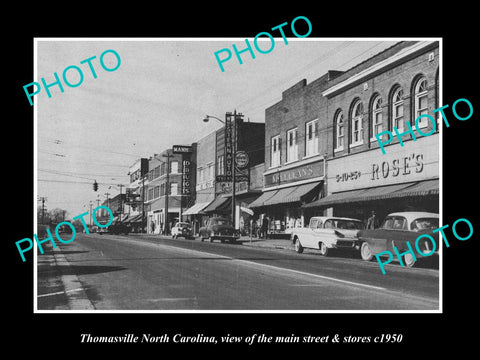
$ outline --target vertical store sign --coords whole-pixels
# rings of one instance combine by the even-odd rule
[[[188,155],[184,155],[183,158],[183,162],[182,183],[182,194],[185,195],[190,195],[191,193],[191,165],[190,156]]]
[[[232,132],[233,134],[232,118],[232,114],[228,113],[227,112],[225,120],[225,176],[232,178],[233,156],[233,139]]]

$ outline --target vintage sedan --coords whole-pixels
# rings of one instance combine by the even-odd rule
[[[172,238],[184,237],[186,239],[194,239],[193,232],[191,225],[187,222],[177,222],[171,230]]]
[[[368,261],[372,260],[375,255],[385,251],[389,251],[396,256],[393,247],[395,246],[400,254],[408,250],[407,241],[408,241],[412,249],[417,252],[415,244],[417,238],[422,234],[428,234],[435,239],[436,244],[438,244],[438,233],[432,233],[432,230],[439,228],[439,215],[435,213],[425,212],[396,212],[388,215],[379,229],[363,230],[358,235],[361,242],[361,256],[363,260]],[[432,252],[433,246],[430,240],[423,238],[418,241],[417,247],[425,254]],[[405,266],[412,267],[418,259],[422,258],[421,254],[415,255],[415,259],[410,252],[404,255],[402,260]]]
[[[357,233],[361,230],[365,228],[363,222],[357,219],[342,217],[333,217],[315,216],[310,219],[309,227],[303,228],[293,228],[291,238],[296,251],[301,254],[305,248],[319,249],[322,256],[328,256],[329,249],[347,249],[360,250],[360,243],[357,237]]]
[[[208,220],[206,226],[199,228],[199,235],[202,241],[205,239],[209,239],[211,243],[214,240],[220,240],[221,242],[228,241],[236,241],[239,237],[237,233],[233,227],[232,223],[229,219],[221,217],[213,217]]]

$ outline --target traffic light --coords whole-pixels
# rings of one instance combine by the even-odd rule
[[[96,191],[98,190],[98,182],[97,184],[96,179],[93,184],[93,190]]]

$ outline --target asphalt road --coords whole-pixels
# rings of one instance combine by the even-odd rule
[[[343,255],[324,257],[316,253],[300,254],[287,250],[258,248],[232,244],[213,243],[190,240],[116,235],[78,234],[73,243],[60,245],[56,253],[63,255],[65,260],[57,263],[54,268],[64,279],[74,277],[76,286],[72,291],[71,296],[80,290],[85,294],[93,309],[103,310],[292,310],[439,310],[439,270],[427,268],[403,268],[395,265],[388,268],[384,276],[375,262],[365,262],[353,256]],[[55,296],[42,294],[42,302],[39,301],[39,309],[50,301],[55,301]]]

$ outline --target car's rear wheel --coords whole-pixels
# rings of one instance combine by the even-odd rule
[[[298,238],[296,238],[294,243],[295,249],[296,252],[299,253],[303,253],[304,249],[300,242]]]
[[[319,244],[320,254],[323,256],[327,256],[329,252],[329,248],[324,244],[326,243],[320,242]]]
[[[370,261],[373,259],[373,255],[371,250],[367,242],[363,242],[361,246],[360,252],[361,256],[364,261]]]
[[[416,262],[416,261],[412,254],[408,253],[403,256],[403,261],[405,265],[405,266],[410,268],[414,266]]]

